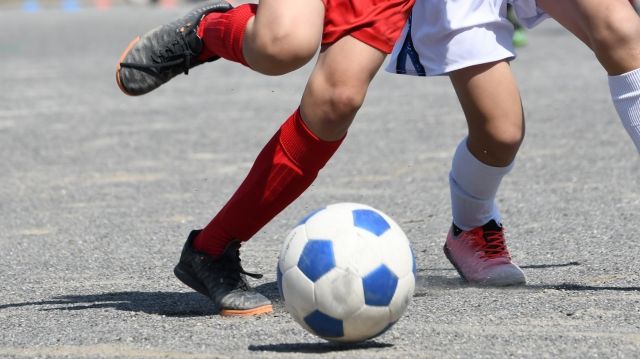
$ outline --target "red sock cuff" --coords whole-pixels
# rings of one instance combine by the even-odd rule
[[[308,129],[301,116],[298,108],[281,127],[279,140],[282,147],[289,158],[303,170],[311,170],[316,172],[323,168],[328,161],[337,150],[343,141],[344,137],[336,141],[324,141],[319,138]]]
[[[211,13],[205,16],[201,21],[197,30],[197,35],[202,39],[204,46],[202,51],[198,58],[201,61],[205,61],[213,57],[218,56],[234,62],[238,62],[249,67],[244,57],[242,49],[245,30],[248,22],[256,14],[257,8],[257,4],[243,4],[224,13]]]

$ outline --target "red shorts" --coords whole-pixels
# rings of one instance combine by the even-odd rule
[[[415,0],[323,0],[325,7],[325,17],[322,44],[328,44],[333,43],[345,36],[349,35],[385,53],[390,53],[403,28],[408,17],[412,6]]]

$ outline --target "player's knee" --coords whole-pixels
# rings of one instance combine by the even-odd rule
[[[470,126],[470,135],[476,137],[480,142],[484,142],[491,147],[498,147],[506,151],[517,151],[524,138],[524,120],[522,115],[518,116],[514,116],[494,117],[490,120],[485,121],[481,126]]]
[[[515,156],[522,143],[522,138],[510,137],[502,137],[497,140],[494,144],[498,150],[498,152],[503,153],[509,156]]]
[[[329,107],[332,113],[332,117],[337,119],[342,118],[353,117],[355,115],[362,105],[364,100],[364,95],[363,91],[359,91],[347,86],[339,86],[330,90],[329,99]]]
[[[516,152],[522,143],[524,138],[524,131],[522,126],[515,125],[511,126],[506,126],[494,135],[494,141],[497,146],[501,148],[506,152]]]
[[[363,96],[359,96],[352,91],[346,89],[334,88],[328,88],[323,92],[324,96],[320,99],[316,99],[314,103],[317,110],[313,126],[314,134],[324,140],[335,140],[341,138],[346,133],[363,101]]]
[[[503,123],[498,126],[491,126],[483,130],[476,133],[469,133],[475,138],[475,142],[479,144],[482,148],[487,150],[487,155],[492,157],[492,159],[499,163],[507,164],[511,162],[517,153],[524,138],[524,128],[522,124],[516,123],[511,124]]]

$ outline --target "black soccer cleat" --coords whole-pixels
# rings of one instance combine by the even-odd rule
[[[214,257],[207,254],[195,251],[192,246],[192,242],[201,231],[197,230],[191,232],[185,244],[178,264],[174,269],[174,273],[179,280],[198,292],[210,298],[216,306],[220,315],[229,316],[247,316],[273,312],[271,301],[251,288],[246,281],[245,275],[260,279],[263,275],[248,273],[241,267],[239,255],[240,241],[232,241],[220,256]]]
[[[136,37],[128,46],[120,57],[116,72],[116,81],[119,87],[125,94],[133,96],[142,95],[154,90],[180,73],[188,74],[190,69],[204,62],[197,59],[203,48],[202,40],[197,36],[197,27],[203,17],[211,12],[226,12],[233,7],[224,0],[214,0],[214,2],[194,10],[185,16],[170,23],[158,27],[141,36]],[[208,58],[206,62],[217,60],[219,57]]]

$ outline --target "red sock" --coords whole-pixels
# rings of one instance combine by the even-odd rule
[[[327,142],[316,137],[305,125],[298,109],[290,116],[263,149],[255,161],[248,175],[229,201],[193,242],[194,249],[215,256],[221,254],[228,243],[235,239],[243,241],[249,240],[255,233],[303,193],[310,185],[341,144],[342,140]]]
[[[244,34],[248,21],[256,14],[257,8],[257,4],[243,4],[224,13],[211,13],[203,17],[197,29],[197,34],[202,40],[204,45],[201,54],[197,57],[201,61],[205,61],[213,57],[218,56],[234,62],[238,62],[249,67],[244,57],[242,49]]]

